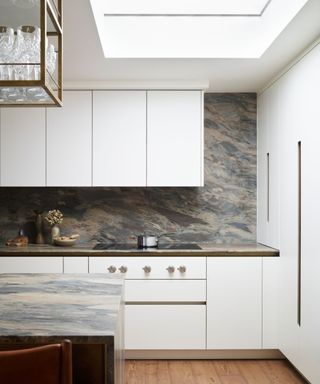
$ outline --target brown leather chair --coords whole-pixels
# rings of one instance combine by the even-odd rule
[[[0,384],[72,384],[72,359],[71,342],[66,340],[59,344],[55,344],[32,348],[0,352]]]

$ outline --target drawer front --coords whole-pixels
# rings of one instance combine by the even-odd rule
[[[128,349],[191,349],[206,349],[206,305],[126,305],[125,322],[125,348]]]
[[[88,273],[88,257],[64,257],[64,273]]]
[[[2,257],[0,260],[0,273],[63,273],[63,257]]]
[[[206,280],[190,280],[186,281],[182,280],[127,280],[125,288],[125,301],[128,302],[206,302]]]
[[[120,272],[119,268],[123,266],[128,270],[124,274],[126,279],[206,279],[206,257],[145,257],[90,257],[89,264],[89,273],[110,273],[108,269],[110,267],[116,267],[116,271]],[[150,268],[150,272],[144,270],[145,266]],[[174,267],[171,273],[167,268]]]

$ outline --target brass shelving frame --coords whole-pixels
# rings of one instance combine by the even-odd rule
[[[62,0],[56,0],[56,4],[53,0],[40,0],[40,24],[41,32],[40,55],[40,63],[26,63],[25,65],[40,65],[40,80],[8,80],[4,81],[0,80],[0,88],[37,87],[44,89],[53,102],[54,103],[30,103],[26,102],[12,103],[0,103],[0,107],[62,107],[63,81],[63,21]],[[57,60],[57,83],[47,70],[46,55],[46,36],[53,36],[57,38],[58,51]],[[47,17],[48,15],[56,31],[47,31],[48,28]],[[57,91],[53,90],[48,81],[48,77],[54,82],[57,87]],[[23,63],[14,63],[14,65],[23,65]],[[55,92],[57,92],[57,96],[56,98]]]

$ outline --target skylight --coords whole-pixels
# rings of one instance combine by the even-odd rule
[[[105,15],[121,15],[125,14],[130,15],[255,15],[260,16],[271,0],[194,0],[138,0],[109,0],[104,3],[103,7]]]
[[[308,0],[166,0],[159,1],[148,0],[90,0],[105,57],[110,58],[259,58],[307,2]]]

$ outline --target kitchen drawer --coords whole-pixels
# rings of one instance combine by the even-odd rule
[[[110,267],[116,267],[118,273],[121,266],[126,267],[127,271],[124,275],[126,279],[206,279],[206,257],[133,257],[90,257],[89,264],[89,273],[110,273],[108,269]],[[174,267],[174,271],[172,274],[166,269],[170,266]],[[150,273],[143,271],[145,266],[150,267],[151,269]],[[185,267],[186,271],[182,272],[177,269],[182,266]]]
[[[64,257],[64,273],[88,273],[88,257],[75,257],[71,256],[73,257]]]
[[[63,273],[63,257],[14,257],[0,257],[0,273]]]
[[[125,288],[125,301],[128,302],[206,302],[206,280],[172,280],[168,281],[164,280],[127,280]]]
[[[206,305],[126,305],[125,322],[125,349],[206,349]]]

